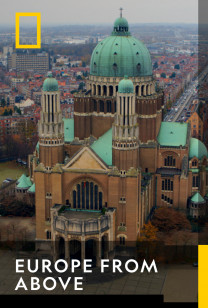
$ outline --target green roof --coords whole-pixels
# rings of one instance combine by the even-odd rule
[[[189,171],[191,171],[193,173],[199,173],[199,169],[197,168],[190,168]]]
[[[25,174],[20,175],[22,176],[17,180],[17,183],[19,183],[23,180],[25,180],[23,179],[27,180],[27,178]]]
[[[66,142],[70,142],[74,140],[74,120],[73,118],[71,119],[64,118],[63,120],[64,122],[64,141]]]
[[[54,78],[53,78],[51,73],[49,73],[48,76],[49,77],[45,79],[43,85],[43,91],[49,92],[52,91],[58,91],[58,83],[56,79]]]
[[[29,175],[28,177],[24,174],[20,175],[22,176],[17,180],[17,188],[26,188],[32,186],[33,183],[31,181]]]
[[[197,203],[201,203],[205,202],[204,198],[200,195],[201,194],[197,192],[197,193],[194,194],[191,199],[191,202]]]
[[[27,178],[28,185],[31,186],[33,184],[32,181],[31,182],[29,175]]]
[[[175,147],[184,146],[186,145],[187,137],[188,124],[187,123],[169,122],[162,122],[161,125],[159,133],[157,138],[158,142],[161,146],[171,146]]]
[[[113,165],[112,164],[112,128],[111,128],[103,135],[91,145],[92,150],[109,166]]]
[[[28,190],[28,192],[33,193],[35,193],[35,182]]]
[[[118,92],[121,93],[132,93],[134,92],[134,88],[133,83],[130,79],[129,80],[127,76],[125,76],[124,79],[122,79],[119,83],[118,88]]]
[[[197,157],[198,159],[202,159],[205,155],[207,158],[208,154],[207,149],[205,145],[199,140],[195,138],[191,138],[190,141],[189,158],[192,159],[193,157]]]
[[[95,76],[114,77],[122,77],[126,75],[133,77],[152,76],[152,63],[150,54],[148,50],[144,44],[136,38],[132,37],[128,31],[128,23],[125,18],[118,18],[114,25],[114,30],[110,36],[99,42],[93,51],[91,58],[90,67],[90,74]]]
[[[27,188],[31,186],[32,184],[32,182],[30,186],[30,184],[27,177],[22,177],[19,181],[17,187],[18,188]]]

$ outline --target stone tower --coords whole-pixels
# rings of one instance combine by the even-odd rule
[[[62,119],[62,113],[60,107],[60,94],[58,88],[58,83],[56,79],[52,77],[52,73],[49,73],[43,84],[42,99],[42,108],[41,115],[39,123],[39,158],[41,163],[47,168],[52,168],[55,164],[59,163],[63,163],[64,159],[64,123]]]
[[[139,130],[137,121],[137,117],[135,105],[135,98],[134,87],[132,81],[126,77],[119,82],[117,96],[117,111],[115,116],[115,120],[113,124],[112,146],[113,150],[113,165],[117,166],[118,169],[127,171],[129,168],[133,167],[137,169],[139,165],[139,150],[138,152],[139,144]]]

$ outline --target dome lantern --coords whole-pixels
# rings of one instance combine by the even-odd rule
[[[43,86],[43,91],[47,92],[58,91],[58,83],[56,79],[54,78],[53,77],[51,72],[50,71],[47,75],[47,77],[44,81]]]
[[[125,74],[124,79],[122,79],[119,83],[118,88],[118,92],[121,93],[125,94],[128,93],[134,93],[134,87],[133,83],[129,78],[128,80],[128,75],[127,77]]]

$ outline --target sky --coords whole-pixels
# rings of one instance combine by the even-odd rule
[[[123,7],[123,16],[127,19],[129,23],[198,23],[198,0],[117,0],[1,0],[0,21],[0,25],[13,25],[15,22],[15,12],[41,12],[41,21],[42,25],[57,24],[63,25],[78,24],[112,24],[119,15],[120,13],[119,8]]]

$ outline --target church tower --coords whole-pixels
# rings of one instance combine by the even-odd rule
[[[117,111],[115,116],[115,120],[113,124],[113,161],[113,165],[117,166],[118,169],[128,171],[129,168],[133,167],[137,170],[139,163],[139,150],[138,152],[139,144],[139,130],[137,121],[137,117],[135,105],[135,98],[134,87],[132,81],[125,76],[124,79],[119,82],[117,96]]]
[[[60,107],[60,94],[58,88],[58,83],[56,79],[52,77],[52,73],[49,73],[43,84],[42,99],[41,103],[42,107],[39,124],[39,158],[40,162],[47,168],[52,168],[55,164],[59,163],[63,163],[64,159],[64,123],[62,119],[62,113]]]

